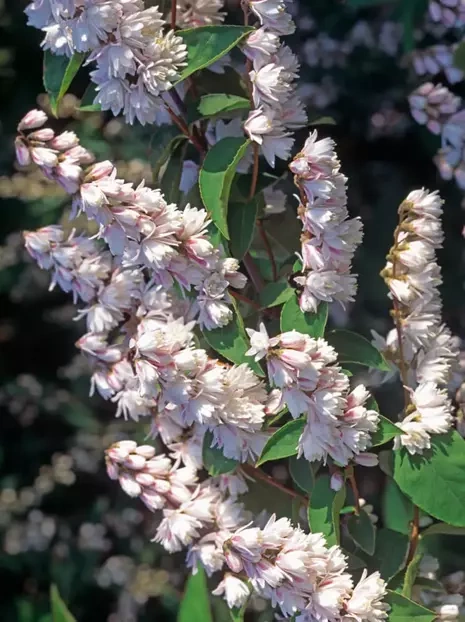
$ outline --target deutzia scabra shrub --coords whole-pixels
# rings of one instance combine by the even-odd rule
[[[90,85],[81,108],[123,113],[126,122],[160,126],[159,139],[169,136],[158,169],[161,188],[143,182],[136,186],[122,179],[111,161],[98,162],[73,131],[54,133],[44,112],[32,109],[19,123],[16,151],[19,164],[34,164],[69,195],[70,217],[91,222],[88,229],[70,231],[54,224],[24,234],[26,249],[39,266],[51,273],[51,285],[70,293],[87,328],[76,344],[92,366],[91,390],[114,403],[115,416],[138,422],[147,440],[121,440],[107,449],[105,457],[109,477],[158,518],[152,539],[171,553],[183,551],[192,574],[182,608],[203,602],[203,619],[209,619],[204,576],[212,577],[213,594],[223,596],[235,620],[242,620],[249,600],[257,595],[269,601],[279,618],[307,622],[373,622],[406,619],[433,620],[444,605],[418,589],[425,536],[465,528],[465,443],[454,429],[454,411],[448,390],[458,357],[456,342],[441,318],[441,271],[435,256],[443,241],[441,223],[442,201],[437,193],[414,189],[401,204],[393,244],[382,272],[392,303],[392,330],[384,337],[374,334],[373,344],[353,332],[326,329],[329,311],[355,301],[358,280],[351,263],[363,236],[362,222],[347,213],[347,182],[333,141],[312,131],[302,145],[294,132],[307,126],[307,115],[297,93],[299,61],[283,39],[296,29],[284,0],[242,0],[242,25],[229,24],[218,0],[175,1],[146,9],[141,0],[33,0],[26,10],[30,24],[44,31],[44,81],[54,112],[81,65],[89,66]],[[359,496],[357,480],[366,468],[377,469],[381,457],[383,470],[414,508],[401,535],[376,527],[372,509]],[[266,216],[283,210],[278,162],[288,163],[287,177],[294,183],[297,216],[302,228],[298,253],[278,261],[276,241],[268,234]],[[401,382],[405,399],[395,423],[382,416],[369,389],[351,378],[354,363]],[[459,100],[442,87],[424,86],[410,100],[416,118],[437,133],[459,108]],[[252,482],[263,482],[289,495],[293,510],[285,517],[252,515],[240,500]],[[430,2],[433,19],[462,20],[460,3]],[[293,483],[288,485],[270,475],[262,465],[287,458]],[[204,71],[230,74],[231,93],[207,88]],[[257,261],[256,236],[265,255],[266,274]]]

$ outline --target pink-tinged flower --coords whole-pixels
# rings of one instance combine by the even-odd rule
[[[28,112],[22,119],[18,125],[18,131],[25,131],[34,129],[42,127],[46,123],[47,117],[46,113],[37,109],[35,109]]]
[[[15,148],[16,158],[18,162],[21,166],[28,166],[31,162],[31,156],[29,148],[25,143],[22,138],[19,137],[15,139]]]

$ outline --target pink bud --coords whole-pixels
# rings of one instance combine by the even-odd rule
[[[31,150],[31,155],[32,159],[37,166],[41,167],[45,167],[52,168],[56,166],[58,161],[55,152],[47,148],[40,147],[36,147]]]
[[[113,480],[117,480],[119,476],[119,470],[117,466],[111,462],[107,462],[106,467],[109,478]]]
[[[124,462],[124,465],[129,468],[135,470],[140,470],[144,468],[146,463],[145,457],[134,454],[130,454],[126,459]]]
[[[226,550],[224,553],[226,562],[229,567],[233,572],[238,573],[242,571],[243,565],[240,556],[236,553],[230,550]]]
[[[95,158],[91,152],[79,145],[78,145],[70,149],[65,152],[66,157],[72,158],[78,162],[82,165],[88,165],[94,162]]]
[[[15,141],[16,158],[18,162],[21,166],[28,166],[31,162],[31,158],[30,154],[29,149],[21,138],[17,137]]]
[[[86,177],[86,181],[95,181],[106,177],[111,174],[114,168],[113,164],[107,160],[108,161],[99,162],[92,166],[88,171]]]
[[[377,454],[372,453],[368,452],[361,453],[356,455],[354,459],[356,463],[362,466],[369,467],[374,467],[378,465],[378,458]]]
[[[141,487],[134,479],[131,475],[125,473],[119,477],[119,482],[122,488],[125,493],[132,497],[136,497],[140,495],[142,491]]]
[[[338,491],[343,487],[344,483],[344,478],[343,474],[339,471],[337,471],[331,476],[330,485],[330,486],[332,490],[337,492]]]
[[[47,115],[42,111],[35,109],[33,109],[26,114],[17,126],[19,131],[25,130],[29,130],[33,129],[38,128],[44,125],[47,120]]]
[[[155,480],[153,476],[147,473],[140,472],[135,475],[135,479],[140,485],[144,487],[148,487],[152,486],[155,482]]]
[[[165,506],[166,500],[161,496],[152,490],[145,490],[140,496],[141,501],[152,511],[161,509]]]
[[[155,453],[155,448],[149,445],[143,445],[136,448],[135,453],[142,456],[146,459],[148,460],[154,457]]]
[[[53,139],[54,137],[54,132],[52,129],[48,128],[42,128],[28,135],[28,139],[34,140],[42,142],[47,142]]]
[[[65,131],[55,137],[50,145],[53,148],[59,151],[63,151],[68,150],[75,147],[79,144],[79,140],[74,132],[70,131]]]

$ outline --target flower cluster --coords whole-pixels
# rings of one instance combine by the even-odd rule
[[[462,569],[453,573],[442,577],[438,577],[440,566],[437,559],[429,555],[425,555],[420,562],[419,571],[419,577],[426,579],[431,582],[432,588],[415,586],[413,595],[416,601],[433,610],[438,614],[438,619],[448,622],[453,622],[457,621],[464,615],[465,611],[464,597],[465,593],[465,573]]]
[[[463,80],[464,74],[462,70],[454,66],[454,54],[459,44],[447,45],[443,44],[439,44],[423,49],[415,50],[412,54],[412,62],[417,75],[422,76],[428,75],[433,76],[444,73],[447,79],[450,84],[455,84]]]
[[[334,142],[330,139],[317,140],[317,132],[313,131],[301,151],[289,165],[300,193],[300,203],[298,214],[303,224],[301,259],[303,274],[294,279],[301,289],[299,300],[302,311],[315,312],[321,301],[346,303],[354,300],[356,289],[356,275],[351,273],[351,265],[354,253],[362,238],[362,222],[357,218],[349,219],[346,205],[347,201],[346,177],[340,172],[340,163],[334,150]]]
[[[17,160],[23,165],[33,161],[49,179],[55,180],[72,196],[74,216],[83,212],[99,226],[98,236],[107,242],[111,252],[123,266],[150,269],[152,283],[161,285],[168,290],[176,286],[185,293],[195,289],[198,293],[192,308],[192,317],[198,317],[199,324],[207,329],[226,325],[232,318],[231,300],[228,287],[243,288],[246,282],[246,277],[238,272],[239,263],[234,259],[224,257],[221,249],[214,248],[207,236],[208,217],[205,210],[187,206],[182,212],[176,205],[167,203],[160,191],[148,188],[143,182],[136,187],[118,178],[116,169],[111,162],[105,161],[85,167],[94,157],[81,146],[74,132],[65,132],[56,136],[51,129],[42,127],[46,121],[46,115],[39,111],[30,111],[18,125],[19,136],[16,141]],[[55,235],[52,231],[46,230],[43,235]]]
[[[430,0],[429,5],[429,13],[433,21],[442,23],[447,28],[462,28],[465,24],[465,4],[463,0]]]
[[[254,108],[250,113],[244,125],[244,129],[248,137],[259,146],[270,166],[274,167],[276,158],[288,160],[294,141],[292,132],[306,125],[307,117],[302,103],[296,92],[295,82],[298,76],[299,63],[297,58],[288,47],[280,42],[280,36],[294,33],[295,26],[283,0],[248,0],[245,4],[245,10],[250,11],[259,19],[260,27],[250,34],[245,43],[243,50],[248,60],[247,67],[251,91],[251,97]]]
[[[442,201],[437,193],[429,193],[424,189],[411,192],[399,207],[399,224],[395,232],[395,240],[388,256],[388,262],[382,274],[389,288],[394,308],[392,313],[396,326],[383,341],[378,335],[375,340],[385,351],[387,356],[399,368],[405,389],[409,394],[406,416],[399,425],[406,433],[396,438],[396,444],[405,446],[411,454],[420,453],[430,446],[430,435],[446,432],[452,424],[451,403],[444,388],[449,381],[453,364],[457,357],[456,346],[448,328],[441,323],[441,301],[438,289],[442,281],[439,267],[436,261],[435,250],[441,247],[443,236],[441,227]]]
[[[136,118],[141,124],[166,122],[167,114],[161,95],[172,87],[179,77],[179,71],[185,63],[187,55],[186,47],[181,37],[176,36],[173,30],[164,35],[165,20],[156,6],[144,10],[142,0],[33,0],[26,9],[30,24],[44,32],[43,48],[56,54],[70,56],[75,53],[88,53],[86,64],[95,62],[97,67],[90,74],[97,91],[95,102],[104,110],[110,110],[116,115],[123,111],[127,122],[133,123]]]
[[[263,324],[258,332],[248,328],[252,348],[246,353],[258,360],[266,358],[268,375],[271,385],[277,389],[274,395],[277,410],[287,407],[293,418],[305,415],[306,424],[298,445],[299,451],[308,461],[327,460],[328,456],[341,465],[346,465],[352,460],[368,466],[374,466],[377,462],[375,454],[362,453],[371,445],[370,434],[377,430],[379,418],[377,412],[364,406],[369,396],[364,386],[360,384],[350,393],[348,378],[335,363],[337,358],[335,350],[323,339],[315,339],[296,331],[286,332],[270,339]]]

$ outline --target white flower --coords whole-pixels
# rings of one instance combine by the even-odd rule
[[[382,602],[382,598],[387,594],[385,581],[381,579],[379,572],[375,572],[368,576],[365,568],[359,582],[355,587],[349,600],[345,605],[346,614],[343,618],[344,622],[348,622],[351,620],[358,622],[379,622],[387,618],[389,609],[388,605]]]
[[[227,603],[229,608],[240,608],[245,604],[250,594],[250,590],[246,583],[245,583],[230,573],[226,573],[225,576],[218,586],[212,592],[212,594],[219,596],[223,595]]]

